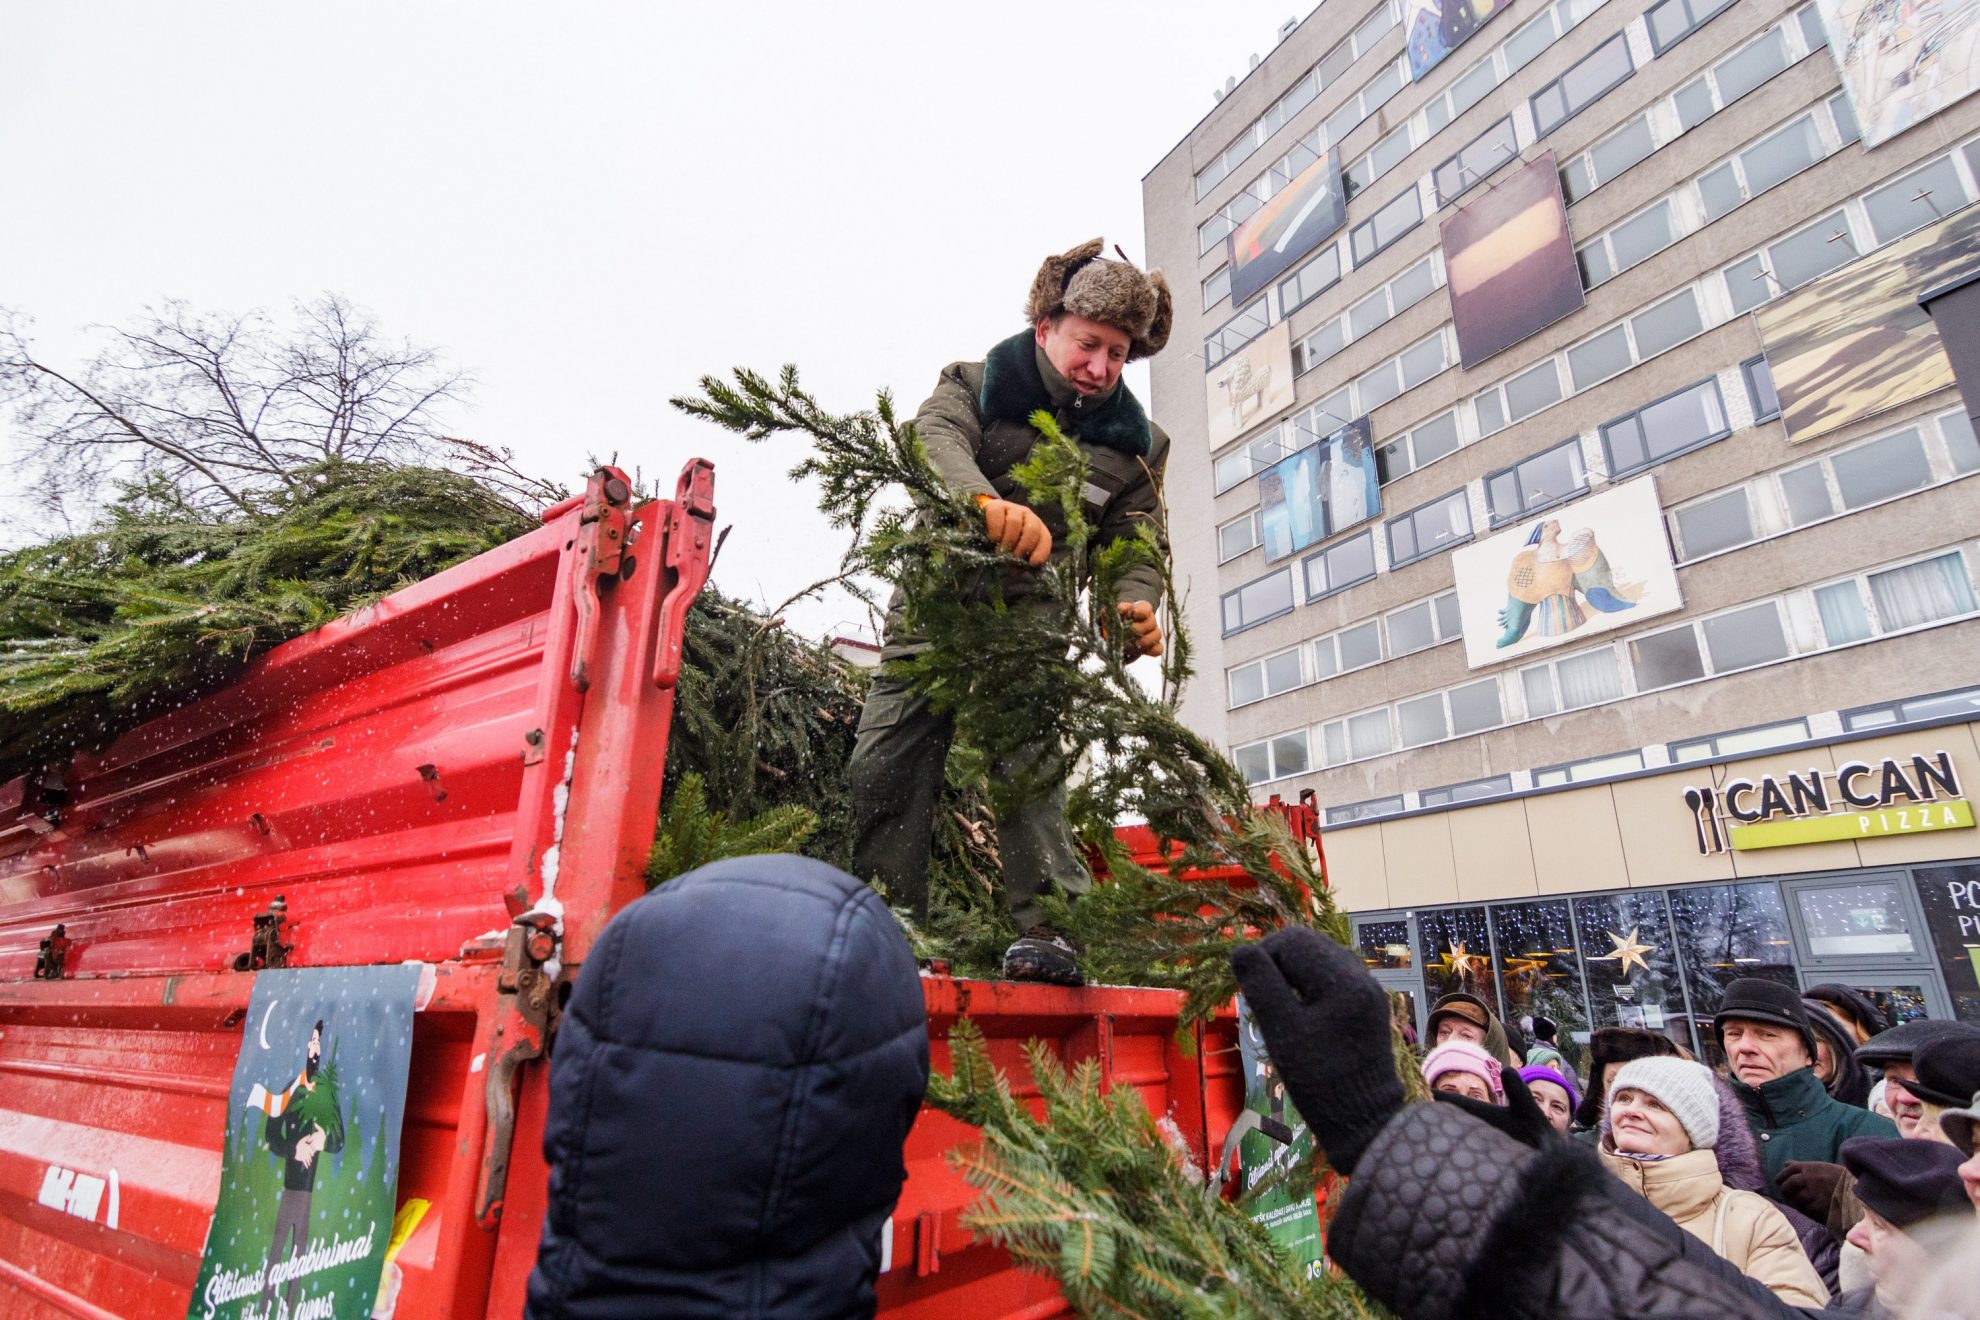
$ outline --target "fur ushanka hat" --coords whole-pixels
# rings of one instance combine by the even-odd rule
[[[1169,339],[1173,321],[1173,307],[1169,286],[1160,270],[1145,274],[1128,262],[1102,259],[1103,240],[1096,238],[1060,255],[1047,257],[1034,278],[1025,312],[1028,324],[1066,312],[1118,328],[1130,337],[1129,361],[1159,353]]]

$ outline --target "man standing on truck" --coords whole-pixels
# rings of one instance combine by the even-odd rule
[[[1051,413],[1091,466],[1085,495],[1092,554],[1148,524],[1166,542],[1161,486],[1170,441],[1119,379],[1125,363],[1160,351],[1172,326],[1171,294],[1162,274],[1101,257],[1103,242],[1097,238],[1042,263],[1026,305],[1027,329],[993,346],[983,361],[951,363],[914,420],[931,462],[949,486],[977,501],[989,540],[1034,570],[1066,552],[1064,516],[1057,508],[1033,508],[1012,469],[1026,460],[1039,435],[1027,419],[1039,408]],[[920,921],[927,917],[933,833],[954,720],[884,671],[871,685],[849,765],[856,873],[880,883]],[[1090,886],[1090,876],[1065,818],[1064,785],[997,822],[1005,895],[1021,935],[1004,957],[1005,978],[1075,985],[1083,983],[1072,944],[1047,922],[1040,900],[1048,891],[1077,896]],[[1161,654],[1161,579],[1150,569],[1126,573],[1116,593],[1125,643],[1134,655]],[[912,654],[926,644],[904,633],[898,599],[889,614],[882,661]]]

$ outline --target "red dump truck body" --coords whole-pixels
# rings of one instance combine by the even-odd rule
[[[606,468],[537,530],[264,655],[234,683],[51,773],[0,786],[0,1315],[183,1317],[218,1192],[230,1081],[258,968],[422,964],[396,1194],[432,1205],[398,1254],[401,1317],[519,1316],[548,1186],[540,1148],[549,1074],[541,1052],[558,989],[543,961],[552,930],[568,977],[612,914],[639,895],[656,822],[684,614],[705,580],[714,517],[712,467],[699,459],[684,470],[674,499],[637,502],[619,472]],[[1152,990],[1018,986],[934,977],[925,981],[937,1066],[946,1067],[945,1030],[964,1013],[983,1027],[999,1060],[1019,1075],[1024,1040],[1049,1040],[1066,1060],[1097,1059],[1107,1086],[1132,1086],[1178,1125],[1199,1161],[1213,1163],[1243,1095],[1231,1023],[1225,1017],[1177,1042],[1178,995]],[[908,1144],[909,1181],[893,1222],[882,1312],[918,1316],[1049,1316],[1065,1310],[1049,1280],[1015,1270],[1004,1252],[972,1243],[958,1218],[972,1195],[943,1158],[969,1130],[925,1111]]]

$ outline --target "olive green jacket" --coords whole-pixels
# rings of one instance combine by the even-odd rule
[[[1167,549],[1161,489],[1170,441],[1122,383],[1102,397],[1083,396],[1055,369],[1028,330],[994,346],[983,362],[954,362],[942,371],[935,390],[913,419],[934,468],[951,487],[966,496],[985,494],[1031,506],[1012,469],[1026,460],[1039,436],[1027,419],[1039,408],[1052,412],[1062,431],[1076,441],[1089,466],[1085,512],[1093,531],[1088,550],[1098,550],[1148,524]],[[1119,601],[1161,603],[1163,582],[1151,568],[1135,568],[1123,576],[1116,593]],[[1064,511],[1049,505],[1035,510],[1052,533],[1054,559],[1066,553]],[[916,648],[913,640],[901,635],[898,600],[889,613],[887,651],[900,655]],[[1021,595],[1029,569],[1014,569],[1011,595]]]

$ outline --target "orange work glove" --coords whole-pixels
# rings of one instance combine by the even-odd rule
[[[988,537],[997,547],[1037,567],[1045,563],[1053,549],[1051,533],[1039,516],[1025,505],[988,496],[978,495],[978,502],[984,513]]]
[[[1163,651],[1161,627],[1153,604],[1146,601],[1122,602],[1118,608],[1130,630],[1128,643],[1133,656],[1160,656]]]

